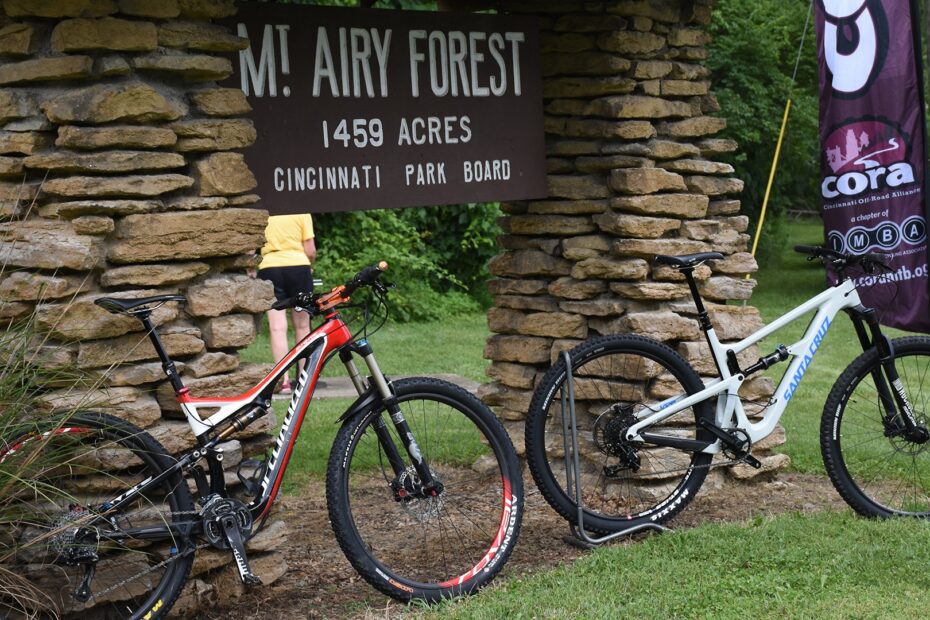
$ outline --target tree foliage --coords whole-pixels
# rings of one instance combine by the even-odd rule
[[[760,240],[760,261],[781,250],[784,243],[784,216],[787,209],[818,212],[819,150],[816,45],[812,21],[809,26],[794,85],[791,80],[810,4],[809,0],[718,0],[710,28],[713,37],[708,64],[717,96],[728,124],[723,136],[735,139],[741,148],[731,159],[737,176],[747,182],[742,197],[743,211],[753,219],[753,231],[760,211],[781,124],[786,98],[791,95],[792,107],[766,217],[767,224]]]
[[[363,266],[385,259],[391,265],[386,279],[398,285],[391,295],[392,317],[398,320],[428,320],[478,310],[490,302],[484,282],[487,278],[487,262],[497,252],[496,235],[499,231],[496,221],[499,212],[496,205],[482,204],[460,205],[323,214],[315,215],[318,255],[314,276],[324,279],[324,289],[341,283]]]

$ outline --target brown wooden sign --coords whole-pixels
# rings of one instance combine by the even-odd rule
[[[336,211],[507,200],[546,196],[538,27],[535,18],[419,11],[399,11],[244,3],[228,22],[237,33],[250,39],[250,47],[233,60],[237,72],[225,85],[241,86],[252,106],[258,139],[245,155],[258,180],[263,207],[274,214]]]

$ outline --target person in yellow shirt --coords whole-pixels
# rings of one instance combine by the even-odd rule
[[[308,214],[269,216],[265,234],[266,242],[261,251],[262,259],[257,274],[258,278],[270,281],[274,286],[275,297],[279,300],[288,299],[302,292],[307,294],[313,290],[312,264],[316,257],[316,250],[312,217]],[[285,356],[289,349],[287,338],[288,326],[286,310],[268,310],[268,317],[272,354],[276,362]],[[293,309],[291,315],[297,342],[309,333],[310,324],[309,315]],[[281,393],[288,393],[293,389],[287,378],[281,388]],[[302,370],[302,359],[298,370]]]

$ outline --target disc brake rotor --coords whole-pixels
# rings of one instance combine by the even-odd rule
[[[407,491],[407,495],[399,502],[404,510],[411,516],[419,522],[425,522],[437,517],[441,514],[445,503],[445,494],[444,490],[433,496],[424,496],[421,490],[422,486],[414,467],[410,465],[397,479],[398,486]],[[431,472],[435,478],[436,472]]]

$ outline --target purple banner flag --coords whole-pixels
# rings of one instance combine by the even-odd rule
[[[925,177],[926,148],[918,33],[915,20],[920,16],[914,3],[896,0],[817,0],[815,5],[820,83],[821,192],[826,241],[834,250],[858,253],[879,252],[887,256],[894,271],[882,282],[865,274],[856,280],[864,304],[877,309],[884,325],[930,333],[930,286],[928,282]]]

